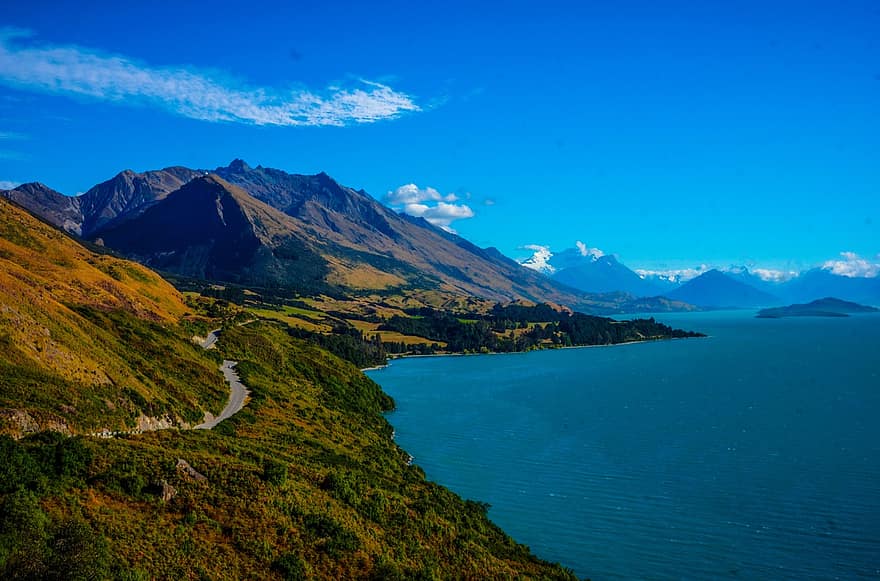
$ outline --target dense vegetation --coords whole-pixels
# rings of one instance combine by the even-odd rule
[[[464,500],[425,479],[423,473],[392,440],[392,429],[381,413],[393,408],[393,401],[354,367],[306,340],[294,338],[280,325],[259,322],[225,329],[219,345],[222,356],[240,361],[239,371],[252,392],[247,408],[212,431],[164,431],[108,440],[41,434],[19,440],[0,440],[0,577],[15,579],[76,578],[195,578],[232,579],[262,577],[287,579],[316,578],[428,579],[466,576],[472,578],[573,578],[568,570],[539,561],[486,518],[487,504]],[[197,473],[181,467],[178,459],[184,459]]]
[[[409,316],[395,315],[378,328],[447,343],[447,350],[453,352],[507,352],[524,351],[545,346],[557,346],[603,345],[645,340],[703,336],[698,333],[674,329],[651,318],[620,321],[558,309],[546,304],[533,305],[512,304],[495,306],[489,313],[453,313],[424,307],[410,311]]]
[[[382,345],[344,326],[326,335],[313,333],[301,338],[283,322],[254,321],[254,315],[228,301],[194,296],[186,299],[154,273],[138,265],[92,252],[10,204],[0,201],[0,430],[9,435],[0,435],[0,579],[116,579],[369,578],[384,579],[572,577],[567,570],[538,560],[486,519],[487,505],[462,499],[426,479],[392,440],[392,429],[383,416],[395,403],[353,365],[328,352],[328,348],[359,364],[382,357]],[[139,415],[166,416],[175,423],[199,420],[204,410],[218,411],[229,393],[217,366],[223,358],[239,361],[238,372],[252,392],[246,408],[211,431],[167,429],[108,439],[85,436],[99,428],[130,429]],[[190,339],[224,325],[217,351],[204,351]]]
[[[355,365],[361,369],[386,364],[388,354],[378,334],[368,338],[363,332],[348,326],[340,325],[335,327],[330,334],[313,332],[289,326],[288,331],[291,336],[307,340],[322,347],[337,356]]]

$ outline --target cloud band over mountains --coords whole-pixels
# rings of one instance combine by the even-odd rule
[[[39,45],[28,42],[31,34],[27,31],[0,28],[0,84],[37,92],[84,97],[111,102],[155,106],[185,117],[212,122],[234,122],[257,125],[292,126],[338,126],[367,123],[396,118],[405,113],[421,110],[410,95],[395,90],[384,84],[363,80],[350,87],[330,87],[318,92],[303,88],[284,90],[276,88],[254,87],[221,75],[180,67],[153,67],[123,56],[107,54],[83,47]]]

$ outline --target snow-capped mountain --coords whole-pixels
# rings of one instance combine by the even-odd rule
[[[522,265],[545,274],[557,281],[583,291],[593,293],[624,292],[638,297],[657,296],[665,290],[664,286],[646,280],[620,262],[613,255],[608,255],[596,248],[591,248],[578,240],[575,247],[554,254],[547,246],[533,245],[524,247],[533,251],[533,255],[520,261]]]

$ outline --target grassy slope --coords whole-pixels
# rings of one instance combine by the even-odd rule
[[[180,295],[150,271],[124,261],[96,255],[9,204],[0,201],[0,412],[6,432],[21,433],[20,413],[27,413],[37,424],[81,432],[100,427],[121,428],[142,412],[192,420],[203,410],[220,408],[227,392],[216,367],[220,357],[238,360],[241,377],[253,391],[246,409],[211,432],[167,430],[111,440],[34,435],[17,442],[0,435],[0,578],[217,578],[421,578],[571,578],[567,570],[539,561],[485,518],[485,505],[466,501],[428,481],[391,439],[391,429],[381,414],[392,401],[353,366],[308,343],[291,338],[276,322],[258,322],[225,330],[216,354],[201,351],[188,340],[193,325],[178,322],[186,307]],[[180,457],[208,478],[198,481],[176,467]],[[169,503],[160,498],[162,481],[177,489]]]
[[[186,340],[184,331],[175,323],[187,309],[180,294],[152,271],[130,262],[90,252],[70,238],[5,201],[0,201],[0,409],[0,432],[20,433],[24,424],[54,427],[78,432],[101,428],[118,429],[134,427],[138,415],[167,416],[176,421],[199,421],[205,409],[219,411],[226,398],[226,386],[216,371],[217,362]]]

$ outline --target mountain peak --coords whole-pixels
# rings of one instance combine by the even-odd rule
[[[233,172],[240,173],[246,172],[252,169],[243,159],[235,158],[227,167],[227,169]]]
[[[666,297],[703,307],[722,308],[738,308],[760,306],[779,303],[779,298],[734,278],[717,269],[711,269],[692,279],[680,287],[666,294]]]
[[[320,184],[325,187],[330,186],[341,187],[336,180],[331,177],[330,175],[323,171],[322,171],[315,175],[315,177]]]
[[[713,268],[713,269],[707,271],[699,276],[698,278],[711,279],[724,279],[731,278],[727,274],[718,269]]]
[[[41,182],[27,182],[10,189],[9,191],[19,191],[50,192],[57,193],[55,190],[46,185]]]

